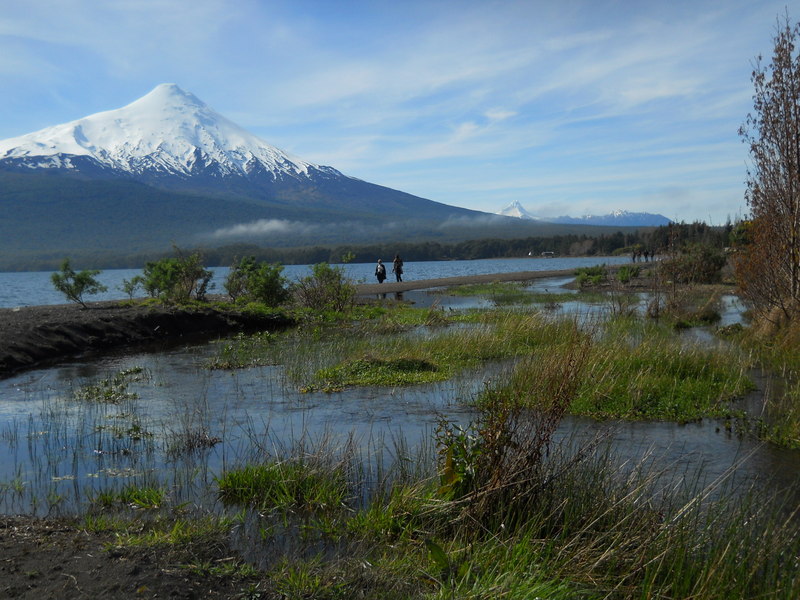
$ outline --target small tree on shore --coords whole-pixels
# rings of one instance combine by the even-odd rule
[[[144,269],[142,279],[142,286],[151,297],[160,299],[165,302],[181,304],[193,300],[204,301],[206,296],[213,273],[203,266],[200,254],[196,252],[186,257],[176,246],[175,251],[179,256],[147,262]]]
[[[800,309],[800,59],[796,46],[800,31],[800,24],[790,25],[788,14],[778,24],[771,62],[764,67],[760,55],[752,72],[754,112],[749,115],[739,132],[749,149],[753,165],[748,170],[746,198],[752,214],[744,244],[737,249],[734,266],[742,294],[759,314],[771,319],[775,310],[789,320]]]
[[[282,278],[283,266],[278,264],[271,264],[263,262],[257,262],[253,256],[243,258],[232,266],[224,284],[225,288],[234,303],[239,297],[258,301],[270,306],[277,306],[289,299],[286,279]]]
[[[51,274],[51,280],[56,290],[64,294],[67,299],[77,303],[86,309],[86,305],[83,299],[83,295],[91,295],[108,291],[107,287],[99,283],[95,278],[102,271],[96,270],[83,270],[76,273],[71,267],[68,259],[64,259],[61,266],[61,271]]]
[[[354,304],[357,290],[352,281],[346,276],[342,267],[334,267],[327,263],[320,263],[312,266],[312,274],[302,278],[294,284],[292,290],[299,304],[304,307],[319,310],[326,310],[343,311],[351,308]]]

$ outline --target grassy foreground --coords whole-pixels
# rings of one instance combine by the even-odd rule
[[[627,464],[603,451],[601,443],[554,442],[554,434],[564,415],[571,413],[600,418],[689,420],[736,416],[729,402],[750,389],[751,354],[735,349],[687,344],[670,325],[623,317],[589,321],[554,319],[537,310],[499,309],[462,313],[388,306],[357,308],[353,313],[309,321],[300,330],[225,340],[208,368],[233,369],[283,364],[289,385],[334,393],[350,386],[422,385],[501,362],[509,368],[470,401],[478,416],[467,426],[441,419],[429,448],[407,449],[399,439],[391,456],[364,456],[351,447],[287,443],[280,451],[229,457],[223,472],[201,476],[219,503],[206,513],[175,501],[168,487],[135,483],[94,493],[80,525],[87,533],[106,537],[109,556],[157,555],[171,574],[191,573],[235,582],[238,598],[303,599],[420,599],[781,598],[800,598],[800,527],[791,496],[735,485],[732,472],[711,483],[684,479],[649,463]],[[123,405],[130,400],[125,382],[147,374],[133,370],[75,393],[74,403]],[[206,435],[182,441],[189,449],[220,441]],[[124,435],[147,436],[139,428]]]

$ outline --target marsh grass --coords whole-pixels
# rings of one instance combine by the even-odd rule
[[[357,456],[350,441],[337,447],[332,440],[314,444],[304,433],[279,441],[269,438],[269,425],[252,420],[235,444],[222,443],[222,471],[213,472],[201,451],[213,447],[208,415],[191,415],[161,435],[132,438],[128,425],[150,426],[123,385],[110,385],[122,402],[106,402],[102,385],[79,403],[73,394],[47,404],[41,419],[3,432],[2,439],[16,450],[27,445],[35,468],[12,477],[0,487],[6,506],[36,495],[39,502],[60,503],[50,468],[67,447],[76,465],[86,454],[97,457],[96,471],[108,474],[98,492],[76,486],[76,493],[93,500],[83,520],[86,530],[113,536],[109,552],[165,550],[167,564],[212,576],[240,577],[252,583],[251,594],[290,598],[458,599],[689,598],[800,598],[798,514],[779,497],[734,486],[734,470],[706,485],[647,457],[632,465],[603,450],[602,440],[580,445],[571,440],[555,443],[555,432],[568,410],[604,417],[690,419],[725,413],[727,401],[747,388],[747,356],[688,346],[668,327],[629,318],[588,325],[583,320],[552,320],[536,312],[494,310],[461,315],[452,326],[439,327],[440,311],[385,311],[371,308],[358,323],[307,322],[308,326],[264,341],[243,340],[242,354],[282,364],[290,376],[319,385],[396,385],[401,376],[452,376],[460,370],[502,360],[516,365],[494,378],[474,402],[480,416],[468,426],[444,419],[424,448],[409,450],[400,435],[392,449]],[[219,500],[196,511],[180,496],[183,477],[198,481]],[[152,458],[160,452],[174,459],[169,473]],[[81,474],[75,466],[55,484],[69,484]],[[114,469],[121,486],[107,485]],[[178,459],[186,461],[188,474],[179,473]]]
[[[405,336],[366,337],[356,343],[352,340],[339,346],[332,356],[337,360],[332,365],[318,369],[307,389],[338,390],[348,386],[373,385],[395,386],[417,384],[448,380],[461,371],[495,361],[500,361],[530,353],[532,349],[548,340],[563,324],[550,322],[538,313],[522,313],[518,311],[497,311],[489,315],[477,314],[463,316],[464,320],[473,322],[459,327],[435,330],[425,337]]]
[[[118,404],[135,399],[136,394],[128,390],[129,384],[134,381],[140,381],[149,378],[149,374],[142,367],[135,367],[130,369],[119,371],[111,377],[84,386],[74,391],[73,396],[76,401],[80,401],[111,404]]]
[[[532,304],[557,304],[569,302],[579,302],[589,304],[602,304],[608,302],[608,295],[593,289],[581,289],[577,291],[551,292],[534,292],[529,289],[529,284],[510,282],[493,282],[495,283],[456,286],[448,288],[440,293],[455,296],[482,296],[492,301],[496,305],[502,307],[513,305],[524,306]]]
[[[144,509],[157,509],[164,503],[167,497],[166,489],[153,487],[144,487],[133,485],[128,485],[118,490],[108,490],[97,493],[91,500],[91,504],[100,508],[109,509],[122,506],[131,508]]]
[[[226,471],[217,480],[221,500],[228,504],[253,506],[261,510],[279,510],[284,511],[295,510],[312,512],[342,510],[349,499],[347,481],[344,473],[340,468],[326,469],[305,461],[296,461],[284,462],[278,461],[259,465],[248,465]]]
[[[748,424],[754,433],[760,438],[787,448],[800,449],[800,327],[795,323],[779,325],[767,322],[762,319],[746,327],[729,327],[724,329],[725,338],[750,355],[752,362],[764,371],[762,378],[764,382],[762,410],[760,414],[752,415]]]
[[[276,334],[269,332],[259,332],[252,334],[238,334],[232,338],[219,342],[219,350],[217,354],[208,364],[208,368],[215,369],[238,369],[275,364],[269,348],[275,343]]]
[[[377,323],[391,323],[385,328],[371,320],[348,327],[326,327],[286,335],[277,343],[247,346],[261,356],[246,362],[282,363],[287,380],[305,391],[337,392],[352,386],[404,386],[452,380],[459,372],[493,362],[508,360],[523,361],[522,370],[529,369],[532,362],[548,361],[551,355],[561,356],[563,346],[570,343],[574,322],[569,319],[555,320],[537,312],[499,310],[475,311],[458,316],[460,325],[427,329],[425,336],[409,335],[426,319],[426,311],[412,310],[382,312]],[[605,320],[602,325],[582,325],[595,331],[584,369],[585,377],[569,412],[600,418],[691,421],[707,417],[731,417],[729,402],[754,388],[747,374],[750,358],[731,349],[701,347],[680,341],[666,323],[649,322],[626,315]]]
[[[604,418],[619,417],[630,419],[658,419],[685,422],[707,417],[722,417],[730,415],[730,402],[754,388],[747,374],[747,364],[734,352],[704,349],[697,346],[687,347],[677,339],[666,340],[659,336],[642,338],[636,345],[618,337],[606,338],[596,344],[587,365],[587,376],[579,394],[571,408],[572,413]]]

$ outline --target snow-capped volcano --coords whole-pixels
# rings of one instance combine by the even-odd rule
[[[515,201],[496,214],[504,216],[512,217],[529,220],[540,220],[539,217],[534,216],[523,207],[518,201]]]
[[[214,111],[194,95],[173,84],[161,84],[141,98],[121,108],[93,114],[77,120],[0,142],[0,255],[63,256],[79,253],[124,255],[164,249],[176,244],[195,245],[252,243],[270,245],[311,245],[385,241],[385,225],[392,223],[400,236],[440,234],[442,224],[477,217],[484,218],[486,214],[437,202],[344,175],[333,167],[316,165],[283,152]]]
[[[84,169],[88,159],[104,168],[137,176],[191,176],[200,173],[217,176],[248,176],[266,172],[277,178],[286,175],[293,177],[308,176],[310,170],[338,173],[335,169],[315,165],[291,156],[260,139],[216,112],[195,96],[170,83],[157,85],[149,94],[121,108],[98,113],[70,122],[21,136],[0,141],[0,161],[29,168]]]

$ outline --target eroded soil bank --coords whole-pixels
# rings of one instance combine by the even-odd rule
[[[221,310],[210,306],[182,308],[150,305],[130,305],[117,302],[90,303],[85,309],[76,304],[0,309],[0,378],[30,368],[56,363],[62,359],[129,347],[140,347],[146,344],[159,343],[167,344],[202,340],[243,331],[272,330],[288,326],[292,323],[284,316],[260,315],[233,310]]]

